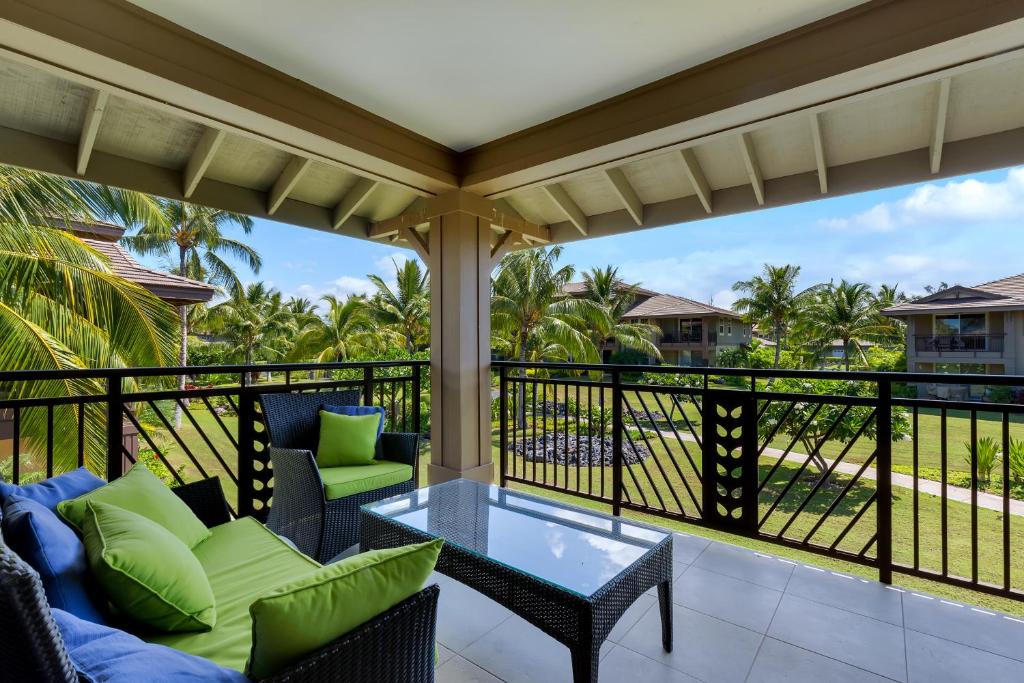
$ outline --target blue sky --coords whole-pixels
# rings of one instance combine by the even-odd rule
[[[1024,171],[1021,167],[837,198],[568,244],[561,259],[576,266],[578,272],[594,266],[617,265],[623,278],[658,291],[673,293],[727,307],[733,302],[732,283],[756,273],[764,263],[801,265],[801,287],[841,277],[875,284],[897,282],[909,292],[921,292],[925,285],[941,282],[975,284],[1024,271]],[[373,291],[366,275],[393,273],[392,259],[412,258],[411,251],[258,219],[253,233],[245,238],[263,255],[264,266],[259,275],[243,273],[243,281],[264,280],[287,295],[304,296],[315,300],[325,293],[344,294]]]

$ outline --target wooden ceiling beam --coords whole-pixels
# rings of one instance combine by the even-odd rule
[[[88,103],[80,135],[77,153],[76,171],[80,176],[85,175],[109,96],[109,92],[102,90],[94,90]]]
[[[222,129],[207,128],[200,138],[183,172],[183,196],[187,199],[192,196],[226,135]]]
[[[680,156],[687,176],[707,214],[712,214],[712,191],[708,183],[701,167],[692,148],[680,149]]]
[[[267,214],[273,215],[301,179],[312,163],[312,159],[295,156],[287,164],[269,192]]]
[[[638,226],[643,226],[643,213],[644,207],[636,192],[623,171],[619,168],[611,168],[603,170],[605,175],[611,184],[614,191],[621,201],[624,207]]]
[[[365,178],[360,178],[357,182],[345,195],[335,208],[333,216],[333,225],[336,230],[365,203],[367,199],[379,185],[378,181]]]
[[[414,228],[406,227],[401,227],[397,234],[399,238],[407,242],[425,264],[429,264],[429,242],[423,234]]]
[[[951,79],[947,77],[940,80],[937,85],[935,112],[931,134],[929,155],[930,159],[930,169],[932,174],[937,174],[941,166],[941,159],[947,123]]]
[[[588,222],[587,217],[582,211],[576,203],[569,195],[562,185],[556,184],[544,186],[543,190],[559,209],[584,237],[588,234]]]
[[[810,114],[810,126],[820,190],[821,194],[826,194],[828,189],[827,166],[823,138],[821,130],[820,115],[817,111]]]
[[[763,206],[765,202],[765,193],[763,176],[756,156],[751,137],[749,133],[742,133],[738,139],[740,152],[756,199],[758,204]]]

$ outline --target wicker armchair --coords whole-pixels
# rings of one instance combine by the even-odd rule
[[[434,655],[438,586],[431,585],[267,680],[273,683],[342,680],[358,683],[429,683],[434,680]],[[69,658],[59,631],[51,615],[39,575],[0,539],[0,635],[0,676],[1,680],[78,683],[78,676]],[[218,479],[212,478],[173,489],[205,524],[213,525],[229,521],[228,510]]]
[[[313,393],[277,393],[260,395],[260,402],[270,445],[269,452],[274,480],[273,496],[267,524],[271,530],[292,540],[299,550],[325,563],[359,541],[360,516],[359,509],[361,505],[412,491],[417,486],[419,434],[384,432],[378,440],[376,459],[412,465],[413,478],[408,481],[328,501],[314,454],[318,444],[319,434],[318,410],[324,405],[359,405],[361,393],[356,390]]]

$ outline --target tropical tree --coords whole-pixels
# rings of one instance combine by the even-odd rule
[[[374,324],[364,296],[350,294],[344,301],[332,295],[321,297],[328,307],[323,317],[317,317],[306,325],[299,333],[293,353],[302,358],[313,358],[318,362],[345,362],[361,356],[373,355],[375,351],[382,351],[384,346],[373,330]]]
[[[734,310],[743,313],[747,322],[757,325],[762,328],[770,330],[775,346],[773,368],[778,368],[780,361],[783,341],[798,315],[800,294],[796,293],[796,281],[801,267],[790,265],[776,266],[764,264],[762,274],[746,280],[736,282],[732,287],[733,291],[745,293],[733,305]]]
[[[900,320],[886,316],[881,311],[901,303],[909,302],[910,298],[900,289],[898,284],[891,285],[883,283],[874,294],[878,328],[877,337],[879,342],[890,346],[901,345],[904,338],[905,324]]]
[[[877,300],[866,283],[851,283],[844,279],[838,285],[832,282],[818,286],[811,291],[803,308],[799,324],[811,347],[822,351],[838,339],[843,343],[843,362],[846,370],[850,370],[850,353],[851,345],[855,348],[863,363],[868,363],[862,347],[865,342],[876,338],[880,331]]]
[[[145,216],[152,207],[145,196],[0,164],[0,272],[4,275],[0,292],[0,367],[6,370],[29,369],[69,369],[165,365],[173,359],[177,318],[172,308],[143,289],[113,273],[106,258],[71,233],[58,229],[62,222],[91,219],[121,214],[125,223]],[[0,386],[0,393],[15,398],[81,396],[103,391],[95,380],[69,379],[60,381],[17,382]],[[105,416],[97,403],[84,404],[83,434],[86,463],[96,471],[101,471],[105,446]],[[45,440],[48,429],[45,410],[26,410],[22,413],[21,434],[29,443]],[[77,433],[78,412],[73,405],[53,407],[54,433]],[[55,464],[60,468],[74,466],[76,439],[56,439],[54,445]]]
[[[625,322],[624,317],[635,304],[637,296],[638,285],[628,285],[619,278],[617,268],[610,266],[603,268],[594,268],[583,274],[584,290],[584,298],[593,302],[597,310],[592,312],[599,314],[590,316],[591,332],[594,341],[597,346],[607,342],[615,342],[623,348],[638,351],[646,356],[661,359],[660,351],[652,341],[661,333],[659,328],[649,324]]]
[[[235,258],[246,264],[254,273],[258,273],[262,264],[259,254],[250,246],[238,240],[226,236],[223,231],[228,225],[236,225],[249,235],[253,227],[253,220],[245,215],[177,201],[162,201],[160,218],[147,221],[132,234],[121,240],[128,248],[142,255],[153,254],[173,258],[177,274],[193,279],[205,281],[221,286],[232,296],[241,294],[243,288],[237,273],[225,257]],[[187,306],[179,306],[180,332],[178,362],[181,366],[187,365],[187,341],[189,330]],[[180,376],[178,388],[184,388],[185,376]]]
[[[291,314],[284,304],[281,293],[257,281],[236,292],[225,301],[211,308],[209,322],[211,328],[227,342],[230,354],[248,365],[257,360],[276,360],[286,355],[297,332]]]
[[[585,362],[599,362],[598,350],[588,332],[588,322],[599,315],[599,309],[593,301],[564,296],[563,289],[571,281],[575,271],[571,265],[557,267],[557,261],[561,254],[560,246],[547,249],[531,249],[512,253],[504,257],[492,282],[491,313],[492,331],[497,345],[507,351],[510,356],[525,362],[532,352],[544,350]]]
[[[367,312],[378,324],[393,329],[401,335],[407,352],[412,354],[423,344],[429,342],[429,326],[430,306],[428,273],[420,267],[419,261],[407,260],[400,266],[395,262],[395,288],[393,289],[380,277],[376,275],[367,276],[378,290],[367,302]]]

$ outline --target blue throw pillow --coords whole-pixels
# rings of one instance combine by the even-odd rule
[[[12,550],[39,573],[50,606],[65,610],[81,618],[98,623],[105,623],[100,607],[103,598],[93,601],[92,579],[88,569],[84,545],[75,532],[46,507],[38,502],[18,496],[10,496],[3,508],[3,537]]]
[[[93,474],[87,469],[83,467],[76,470],[37,483],[20,486],[0,481],[0,504],[4,504],[10,496],[15,495],[35,501],[52,511],[56,509],[57,504],[65,500],[80,496],[104,485],[104,481]]]
[[[386,412],[384,408],[379,406],[333,405],[323,405],[321,409],[328,412],[344,415],[358,415],[378,414],[380,417],[377,433],[378,439],[383,431]]]
[[[160,645],[147,643],[124,631],[82,620],[60,609],[51,609],[52,614],[60,632],[72,663],[78,672],[94,683],[145,681],[151,683],[209,681],[228,683],[248,683],[248,679],[240,672],[221,667],[208,660]]]

